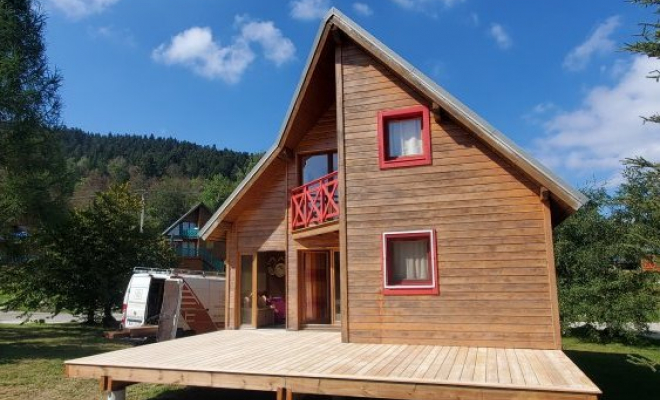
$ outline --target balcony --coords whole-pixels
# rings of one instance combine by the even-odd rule
[[[191,239],[196,239],[198,238],[198,234],[199,228],[193,228],[185,229],[181,228],[180,231],[180,235],[182,238]]]
[[[298,230],[323,225],[338,220],[339,215],[338,196],[338,173],[336,171],[291,190],[291,199],[292,230]]]

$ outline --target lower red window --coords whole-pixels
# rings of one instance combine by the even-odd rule
[[[391,295],[405,295],[438,294],[438,288],[435,232],[431,230],[421,230],[417,231],[391,232],[383,233],[383,293]]]

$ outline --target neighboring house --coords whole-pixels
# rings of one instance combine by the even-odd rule
[[[276,391],[279,400],[296,393],[400,399],[529,399],[594,400],[600,392],[562,351],[552,237],[552,229],[587,201],[582,195],[538,163],[474,113],[334,8],[324,21],[277,141],[199,232],[200,239],[226,242],[226,331],[69,361],[67,376],[101,378],[104,390],[121,390],[127,383],[148,382]],[[487,94],[495,101],[506,101],[507,93]],[[270,317],[271,310],[284,314],[278,323]],[[279,323],[285,329],[254,329]],[[421,45],[431,50],[436,38]]]
[[[211,215],[210,211],[203,203],[198,203],[167,228],[163,233],[169,240],[179,259],[179,268],[194,270],[207,270],[224,271],[225,242],[205,241],[199,238],[198,232],[200,227],[206,223]]]

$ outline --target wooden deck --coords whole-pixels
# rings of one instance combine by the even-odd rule
[[[140,382],[273,391],[293,393],[309,393],[347,396],[407,399],[532,399],[595,400],[600,391],[572,362],[563,352],[556,350],[541,350],[410,345],[368,344],[341,343],[338,332],[266,330],[228,330],[155,344],[137,347],[66,361],[66,372],[69,377],[108,379],[121,384]]]

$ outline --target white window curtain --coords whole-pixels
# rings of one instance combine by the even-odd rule
[[[426,238],[421,240],[396,240],[391,242],[392,250],[391,255],[394,260],[390,260],[393,267],[393,273],[394,283],[406,280],[428,280],[432,277],[429,276],[428,243]]]
[[[404,156],[419,155],[423,153],[422,147],[421,126],[421,118],[413,118],[415,119],[397,120],[388,121],[388,133],[389,157],[399,157]]]

